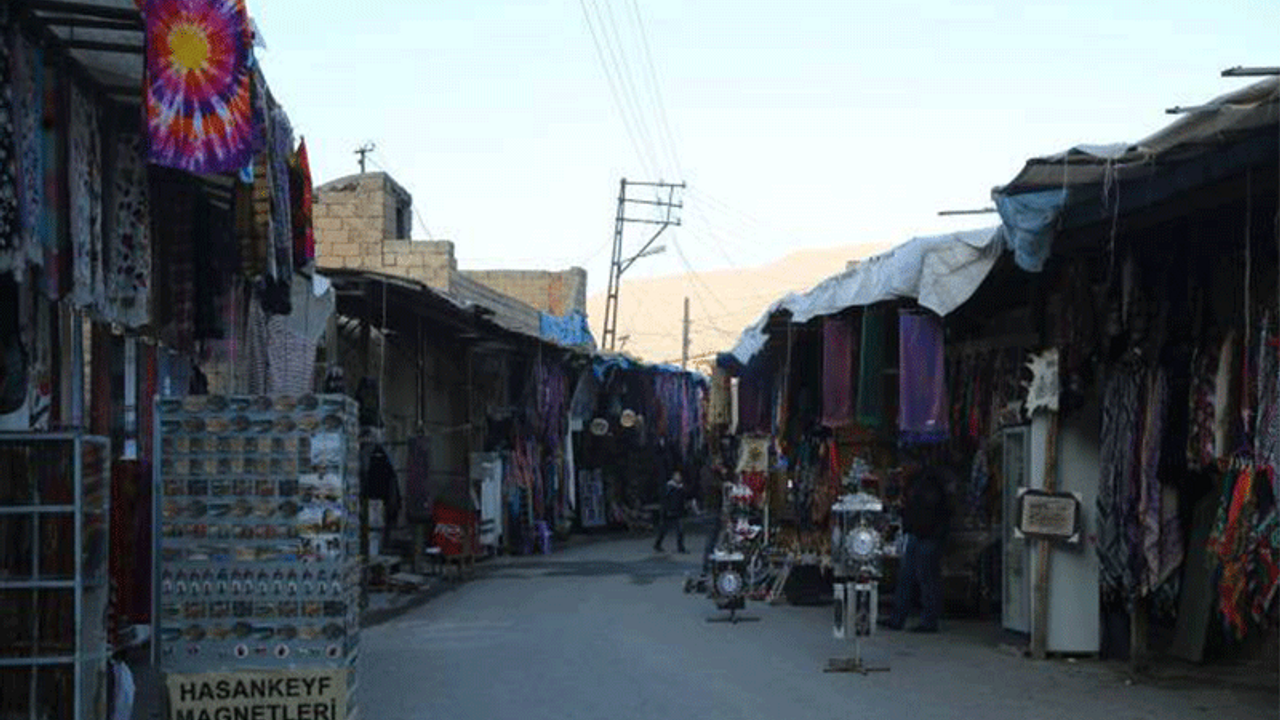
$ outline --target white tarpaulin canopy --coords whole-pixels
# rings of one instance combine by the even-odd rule
[[[883,254],[870,258],[843,272],[826,279],[804,294],[790,294],[773,304],[756,323],[745,330],[731,354],[744,365],[764,347],[766,339],[764,330],[771,316],[780,311],[790,311],[791,322],[804,323],[816,317],[838,313],[846,309],[896,299],[915,299],[922,306],[945,317],[971,297],[992,269],[1004,246],[1002,228],[995,227],[941,235],[915,238]]]

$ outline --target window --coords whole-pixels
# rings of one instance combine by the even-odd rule
[[[401,203],[396,207],[395,236],[398,239],[411,239],[411,229],[410,225],[411,215],[411,209],[407,204]]]

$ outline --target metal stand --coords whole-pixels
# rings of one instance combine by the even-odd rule
[[[878,591],[875,582],[857,581],[836,582],[835,621],[832,634],[838,639],[850,638],[854,645],[853,657],[830,658],[824,673],[846,672],[866,675],[872,672],[885,672],[891,669],[887,666],[870,666],[863,660],[862,645],[863,638],[872,636],[877,619]]]
[[[761,618],[754,616],[741,616],[737,615],[737,609],[730,609],[728,616],[710,617],[705,620],[710,623],[725,623],[736,624],[742,622],[758,622]]]
[[[871,666],[866,664],[862,658],[861,641],[855,641],[855,652],[853,657],[829,659],[828,664],[824,671],[826,673],[857,673],[865,676],[873,672],[886,672],[891,669],[887,666]]]

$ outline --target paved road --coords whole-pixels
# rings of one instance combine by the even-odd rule
[[[595,543],[547,557],[493,561],[480,577],[395,620],[364,631],[359,698],[362,717],[372,720],[416,720],[429,718],[642,720],[748,718],[1009,718],[1277,718],[1277,700],[1265,693],[1228,687],[1128,685],[1112,668],[1098,663],[1033,662],[1010,655],[982,637],[977,626],[953,623],[939,636],[877,635],[871,652],[892,666],[891,671],[867,677],[822,673],[828,657],[847,653],[849,647],[830,638],[830,614],[826,608],[750,606],[762,622],[732,626],[704,622],[715,610],[705,598],[681,593],[682,574],[693,567],[692,556],[654,555],[644,540]]]

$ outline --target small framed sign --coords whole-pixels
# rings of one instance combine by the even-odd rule
[[[1069,543],[1079,543],[1082,531],[1081,498],[1075,493],[1054,493],[1024,488],[1020,490],[1014,521],[1015,534],[1023,537],[1063,541]]]

